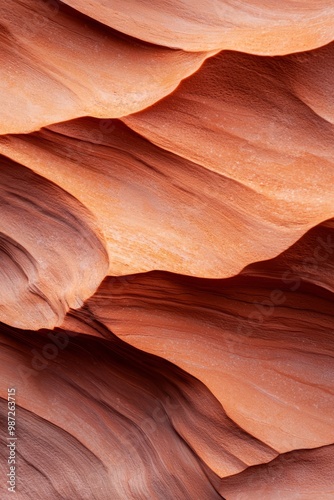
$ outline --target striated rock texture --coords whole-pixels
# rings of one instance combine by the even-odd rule
[[[93,0],[89,2],[82,0],[67,0],[63,2],[96,19],[102,23],[130,35],[155,44],[191,51],[196,51],[217,49],[222,50],[234,50],[265,55],[274,55],[306,50],[324,45],[333,39],[333,26],[334,6],[330,0],[308,0],[276,2],[272,0],[210,0],[194,2],[190,0],[157,0],[153,2],[148,0],[129,0],[125,6],[123,0]]]
[[[1,133],[28,133],[51,123],[67,120],[80,116],[90,115],[102,118],[115,118],[144,109],[174,90],[181,80],[194,72],[211,52],[188,53],[151,45],[131,38],[107,28],[54,0],[25,0],[18,2],[10,0],[1,4],[0,44],[1,48]],[[13,107],[21,111],[13,113]]]
[[[334,339],[333,335],[334,261],[334,9],[332,0],[268,1],[113,0],[19,0],[0,1],[1,78],[0,83],[0,419],[1,499],[36,500],[280,500],[334,499]],[[8,389],[16,394],[14,462],[10,462],[10,448]]]
[[[103,244],[103,239],[91,215],[86,208],[68,193],[49,181],[30,170],[2,156],[0,163],[0,201],[2,221],[2,231],[0,236],[1,274],[1,320],[18,327],[36,329],[61,323],[65,313],[70,308],[78,308],[96,289],[108,269],[108,257]]]

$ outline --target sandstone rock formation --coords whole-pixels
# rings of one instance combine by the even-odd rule
[[[334,339],[333,335],[334,247],[333,159],[334,149],[334,8],[331,0],[238,1],[212,0],[206,2],[174,1],[37,0],[1,2],[0,183],[0,337],[1,480],[0,498],[11,499],[6,476],[15,475],[15,490],[18,500],[99,500],[330,499],[334,497]],[[9,467],[8,388],[16,393],[15,473]]]
[[[121,0],[93,0],[88,3],[83,0],[66,0],[66,4],[96,19],[102,23],[134,37],[156,44],[191,51],[196,51],[217,49],[222,50],[233,50],[264,55],[275,55],[307,50],[326,44],[334,39],[332,23],[334,12],[333,3],[329,0],[319,0],[315,2],[310,0],[275,2],[271,0],[244,0],[240,1],[212,0],[193,2],[189,0],[157,0],[153,2],[146,0],[128,0],[126,8]]]

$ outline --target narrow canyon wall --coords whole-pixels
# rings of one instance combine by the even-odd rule
[[[334,265],[334,6],[331,0],[274,1],[180,0],[166,1],[0,0],[0,334],[1,498],[25,500],[281,500],[334,499],[334,342],[333,331]]]

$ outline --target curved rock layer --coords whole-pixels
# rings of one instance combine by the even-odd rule
[[[0,34],[1,62],[0,105],[0,369],[1,470],[8,468],[8,388],[16,389],[16,497],[20,500],[98,500],[333,499],[334,393],[333,344],[334,243],[333,166],[334,13],[332,0],[235,1],[145,0],[111,1],[10,0],[1,4]],[[5,479],[0,484],[0,498],[13,498]]]
[[[2,156],[0,160],[0,196],[1,218],[0,249],[0,273],[1,279],[0,302],[1,320],[16,327],[34,329],[61,324],[67,311],[81,306],[84,300],[93,294],[108,270],[108,259],[104,246],[102,237],[98,237],[99,231],[91,214],[73,197],[46,179]]]
[[[96,335],[107,336],[107,340],[81,335],[69,330],[46,331],[28,334],[5,326],[1,326],[2,387],[12,386],[13,379],[20,398],[18,440],[20,440],[20,474],[23,479],[19,498],[81,498],[85,499],[130,498],[196,498],[219,499],[219,477],[242,472],[247,466],[270,461],[277,456],[276,452],[246,433],[227,417],[222,407],[206,387],[188,374],[163,360],[137,350],[122,342],[84,311],[76,316],[76,322],[96,331]],[[1,419],[7,416],[7,390],[1,394]],[[2,445],[1,455],[7,450]]]
[[[333,96],[334,72],[332,63],[334,55],[334,43],[326,47],[307,53],[288,56],[284,58],[267,58],[232,52],[223,52],[207,61],[195,75],[181,84],[176,92],[151,108],[123,119],[126,124],[155,144],[212,171],[246,186],[253,191],[254,220],[268,200],[273,200],[276,206],[271,208],[273,223],[283,215],[295,226],[313,225],[333,216],[332,186],[333,178],[333,150],[334,146],[333,115],[330,104]],[[316,78],[311,68],[314,63],[319,71]]]
[[[306,500],[310,500],[316,497],[323,499],[332,499],[334,493],[332,473],[332,467],[334,459],[334,446],[328,446],[313,450],[300,450],[282,455],[268,464],[250,468],[243,473],[222,480],[220,491],[224,498],[235,500],[254,500],[260,497],[276,500],[283,498],[302,498]]]
[[[313,230],[292,248],[274,260],[250,266],[240,276],[224,280],[204,280],[158,272],[124,278],[118,282],[108,277],[88,304],[89,309],[119,337],[138,348],[168,359],[199,379],[206,385],[222,404],[231,418],[251,434],[282,453],[295,449],[317,447],[333,443],[334,390],[333,355],[333,294],[327,289],[333,286],[334,242],[333,227],[327,224]],[[319,273],[325,276],[324,283],[319,282]],[[313,254],[308,251],[312,244]]]
[[[329,162],[325,163],[326,170],[312,171],[313,178],[309,176],[311,169],[301,157],[300,164],[304,171],[297,182],[295,172],[288,169],[289,164],[270,170],[266,163],[258,176],[256,190],[240,169],[232,179],[225,171],[217,172],[157,147],[115,119],[104,123],[102,133],[99,120],[86,118],[52,126],[30,135],[17,135],[0,137],[0,152],[54,182],[87,206],[97,219],[105,238],[110,261],[109,275],[130,274],[158,269],[189,275],[211,278],[229,277],[240,272],[242,268],[255,261],[273,257],[295,242],[314,223],[334,214],[332,191],[333,171]],[[313,193],[314,186],[322,183],[325,175],[328,189],[320,196]],[[258,156],[263,151],[258,147]],[[292,182],[287,184],[287,175]],[[280,194],[277,185],[282,185]],[[227,147],[224,154],[230,154]]]
[[[316,48],[333,40],[334,36],[333,30],[334,8],[331,0],[303,0],[296,2],[292,0],[277,2],[270,0],[210,0],[193,2],[192,0],[157,0],[153,2],[148,0],[129,0],[125,8],[123,0],[93,0],[88,3],[83,0],[65,0],[65,3],[105,24],[130,35],[149,42],[190,51],[215,50],[234,50],[263,55],[283,54]]]
[[[191,53],[171,50],[130,39],[122,34],[109,29],[53,0],[42,2],[38,0],[24,0],[20,2],[10,0],[2,6],[0,30],[1,63],[2,69],[0,90],[1,94],[0,133],[27,133],[49,124],[87,115],[103,118],[120,117],[140,110],[152,104],[174,90],[181,80],[196,70],[211,52]]]

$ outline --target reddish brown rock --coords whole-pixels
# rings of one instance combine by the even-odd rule
[[[188,374],[165,361],[137,350],[121,341],[91,317],[77,313],[81,321],[108,340],[98,339],[64,330],[36,332],[23,332],[1,325],[1,398],[7,398],[7,387],[15,386],[17,407],[20,423],[17,429],[18,449],[17,466],[21,480],[17,498],[76,498],[104,500],[111,498],[138,498],[139,493],[143,498],[179,498],[198,495],[202,498],[219,499],[219,478],[213,469],[222,476],[240,472],[250,464],[268,462],[278,454],[243,431],[228,418],[218,402],[206,387]],[[1,422],[7,417],[7,404],[1,399]],[[7,450],[1,445],[0,456],[3,461]],[[3,481],[0,486],[3,499],[6,491]]]
[[[147,500],[333,499],[334,385],[333,357],[334,227],[333,183],[334,125],[333,102],[334,75],[333,0],[271,2],[267,0],[143,1],[67,0],[10,0],[3,3],[0,27],[1,71],[0,96],[0,315],[0,369],[1,471],[9,465],[8,388],[15,388],[17,433],[16,465],[17,469],[16,499],[22,500]],[[0,487],[0,499],[9,499],[5,471]]]
[[[69,308],[79,308],[85,299],[92,295],[107,272],[108,260],[103,241],[93,217],[84,206],[66,192],[44,178],[4,157],[0,157],[0,195],[1,217],[0,248],[0,275],[1,279],[0,300],[0,320],[20,328],[38,329],[47,326],[51,328],[62,323],[65,315]]]
[[[304,237],[297,241],[294,245],[274,259],[263,262],[255,263],[243,269],[242,274],[248,276],[266,278],[270,278],[274,277],[292,288],[292,291],[297,291],[303,282],[308,283],[312,283],[318,287],[317,295],[326,291],[334,292],[334,219],[331,219],[311,229]]]
[[[251,169],[234,170],[234,180],[223,173],[224,165],[219,167],[219,172],[166,151],[152,144],[116,120],[105,121],[101,132],[99,120],[89,118],[58,124],[30,135],[11,135],[0,138],[0,151],[60,186],[84,204],[95,216],[106,240],[110,263],[109,275],[129,274],[160,269],[199,277],[220,278],[235,275],[252,262],[274,257],[301,237],[310,226],[334,213],[331,183],[333,174],[328,161],[322,170],[315,170],[303,160],[304,176],[291,169],[289,158],[287,165],[272,165],[263,163],[262,171],[254,177]],[[312,191],[316,185],[319,190],[325,179],[327,184],[321,195]],[[261,157],[262,149],[254,147],[254,160]]]
[[[332,161],[334,138],[333,125],[327,120],[331,113],[327,111],[326,119],[322,116],[329,104],[334,82],[334,72],[330,69],[334,51],[334,43],[327,47],[312,52],[280,58],[266,58],[231,52],[223,52],[207,61],[197,73],[180,85],[176,92],[151,108],[123,119],[125,123],[152,142],[163,148],[199,164],[205,168],[244,185],[253,191],[254,210],[260,210],[270,199],[276,206],[271,209],[273,221],[280,217],[282,212],[296,228],[304,224],[313,225],[332,216],[333,205],[332,198],[333,165]],[[318,68],[318,77],[308,81],[314,63]],[[309,95],[313,91],[313,103]],[[327,70],[326,79],[322,76]]]
[[[128,0],[126,7],[121,0],[95,0],[88,2],[84,0],[66,0],[67,4],[108,25],[130,35],[150,42],[191,51],[225,49],[267,55],[283,54],[316,48],[333,40],[333,30],[334,12],[333,3],[329,0],[304,0],[297,2],[286,0],[279,2],[271,0],[244,0],[240,1],[210,0],[193,2],[192,0],[158,0],[154,2],[147,0]]]
[[[138,111],[152,104],[174,90],[181,80],[198,69],[209,53],[187,53],[154,46],[133,40],[105,27],[53,0],[42,2],[38,0],[26,0],[19,2],[10,0],[2,5],[1,34],[0,40],[1,54],[0,133],[27,133],[53,123],[87,115],[103,118],[118,117]]]
[[[168,359],[203,381],[223,405],[230,417],[248,432],[280,452],[301,448],[311,448],[333,443],[334,378],[332,364],[333,348],[332,326],[333,322],[332,295],[328,290],[327,278],[322,289],[321,280],[315,278],[314,263],[309,252],[315,238],[328,244],[327,260],[319,260],[317,273],[329,272],[333,282],[333,259],[334,247],[333,228],[326,225],[311,232],[284,254],[269,262],[250,266],[242,275],[226,280],[203,280],[162,273],[131,276],[119,281],[107,278],[93,298],[88,303],[90,310],[119,337],[136,347]],[[325,249],[320,245],[322,258]]]
[[[298,450],[281,456],[266,465],[252,467],[240,474],[222,480],[220,491],[226,500],[256,500],[261,497],[275,500],[299,498],[307,500],[311,500],[316,497],[323,500],[332,499],[334,494],[333,479],[334,446],[329,446],[311,450]]]

